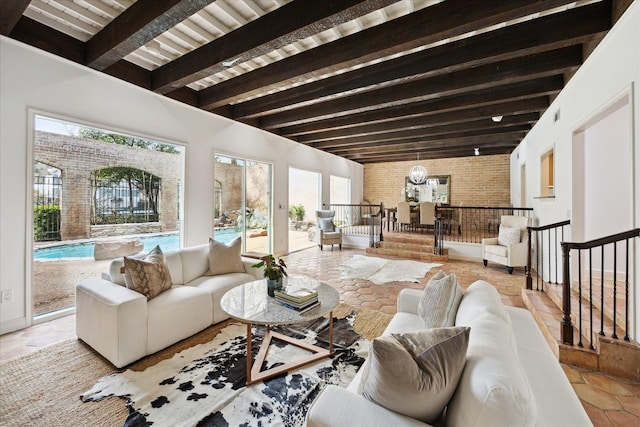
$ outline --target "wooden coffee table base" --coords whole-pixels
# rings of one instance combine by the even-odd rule
[[[332,312],[329,312],[329,350],[273,331],[268,327],[259,351],[253,364],[251,359],[252,349],[252,325],[247,323],[247,353],[246,374],[247,378],[246,385],[250,385],[279,375],[329,356],[333,355],[333,319]],[[262,371],[261,368],[273,338],[281,340],[311,352],[311,354],[296,361],[292,362]]]

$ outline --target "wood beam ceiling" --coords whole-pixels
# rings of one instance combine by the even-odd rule
[[[472,155],[477,146],[483,155],[509,153],[519,143],[584,60],[584,52],[590,52],[629,5],[629,0],[605,0],[589,2],[562,0],[449,0],[406,11],[389,20],[384,10],[398,10],[402,5],[395,0],[294,0],[281,6],[278,0],[270,13],[261,9],[262,3],[253,3],[254,20],[238,15],[238,28],[210,36],[211,41],[160,66],[146,68],[123,59],[204,9],[234,15],[231,5],[215,6],[216,0],[139,0],[113,18],[87,42],[76,39],[23,14],[30,4],[29,0],[6,0],[0,3],[0,30],[2,34],[192,106],[211,111],[314,147],[362,163],[414,159],[418,152],[423,159]],[[299,53],[262,65],[258,59],[296,44]],[[253,70],[231,76],[225,62],[250,63]],[[331,42],[320,40],[318,36],[331,30],[340,35]],[[95,0],[101,11],[110,8],[106,1]],[[212,86],[197,90],[203,79],[210,79]],[[505,116],[499,124],[489,120],[494,115]],[[381,14],[379,22],[372,23],[371,12]],[[210,77],[226,73],[226,80]],[[83,10],[74,5],[74,14]]]

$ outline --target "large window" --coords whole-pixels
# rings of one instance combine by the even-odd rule
[[[270,164],[216,154],[215,158],[214,213],[214,227],[213,236],[216,241],[227,243],[238,237],[242,237],[242,252],[249,252],[272,253],[271,226],[272,167]]]
[[[75,284],[87,279],[100,277],[101,273],[107,270],[112,258],[131,254],[109,249],[110,242],[139,241],[122,247],[143,247],[142,251],[149,251],[158,244],[163,251],[179,248],[180,244],[180,184],[183,171],[183,148],[177,145],[36,114],[34,118],[33,147],[33,245],[32,278],[30,285],[33,318],[37,321],[64,314],[75,307]]]

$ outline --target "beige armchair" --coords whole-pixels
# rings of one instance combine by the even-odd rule
[[[317,243],[322,251],[324,245],[331,245],[333,251],[333,245],[338,244],[341,250],[342,238],[342,230],[333,223],[333,219],[335,215],[335,210],[316,210],[316,227],[317,229],[315,239],[316,245]]]
[[[489,260],[507,266],[509,274],[513,274],[513,268],[527,265],[528,238],[527,227],[529,224],[529,218],[522,216],[501,216],[499,231],[499,237],[482,239],[482,257],[484,266],[487,266]]]

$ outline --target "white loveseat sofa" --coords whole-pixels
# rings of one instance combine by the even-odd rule
[[[262,270],[250,267],[258,261],[248,258],[242,258],[244,271],[209,276],[209,245],[206,244],[163,253],[173,282],[171,288],[148,301],[145,296],[126,287],[122,268],[124,264],[122,257],[112,261],[108,272],[103,273],[102,278],[92,279],[76,285],[76,332],[78,337],[119,368],[167,347],[202,330],[211,325],[225,320],[229,316],[220,308],[220,299],[226,291],[240,284],[263,278]]]
[[[524,309],[504,306],[495,288],[487,282],[477,281],[469,287],[462,297],[456,316],[455,325],[471,327],[465,365],[456,389],[437,425],[464,427],[483,426],[491,427],[502,426],[588,426],[592,425],[585,411],[530,313]],[[317,398],[307,415],[307,425],[312,427],[347,426],[424,426],[428,424],[385,408],[363,397],[359,392],[363,368],[346,389],[330,385]],[[399,294],[397,312],[382,335],[415,331],[425,328],[417,312],[422,291],[405,289]]]

